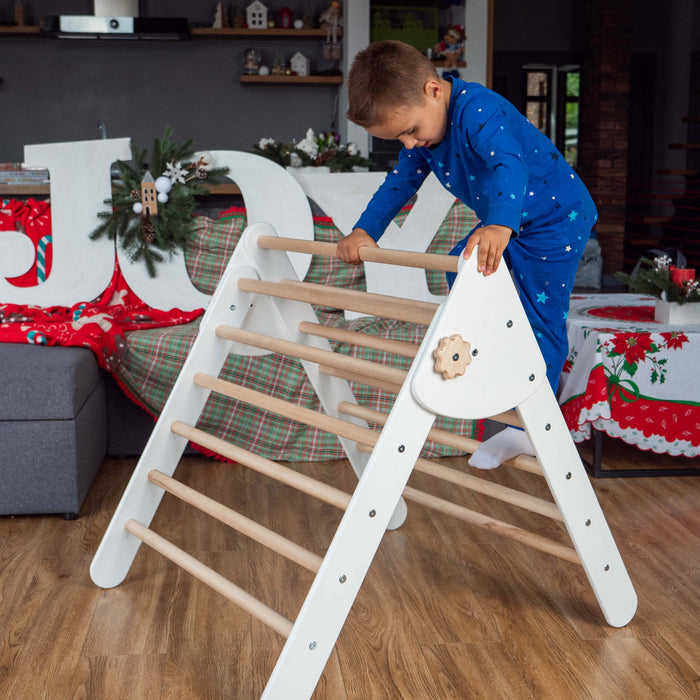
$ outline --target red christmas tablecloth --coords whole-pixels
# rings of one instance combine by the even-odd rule
[[[592,427],[645,450],[691,457],[700,455],[700,326],[667,326],[654,321],[654,298],[627,294],[573,295],[567,323],[570,354],[560,379],[559,400],[564,416],[576,443],[590,438]]]

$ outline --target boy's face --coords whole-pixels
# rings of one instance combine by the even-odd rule
[[[374,137],[390,140],[399,140],[405,148],[426,147],[439,143],[446,133],[449,102],[449,83],[447,89],[442,85],[442,81],[437,80],[430,80],[426,83],[422,102],[418,104],[397,106],[388,110],[382,123],[368,127],[367,131]]]

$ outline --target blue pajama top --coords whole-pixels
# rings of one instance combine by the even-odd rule
[[[448,78],[452,83],[446,135],[438,145],[401,150],[398,163],[375,193],[355,227],[364,229],[376,242],[398,212],[420,187],[431,170],[444,187],[471,208],[485,225],[497,224],[509,227],[521,238],[565,219],[572,223],[582,210],[587,213],[587,236],[595,220],[595,207],[583,183],[553,144],[506,99],[477,83],[468,83],[456,78]]]

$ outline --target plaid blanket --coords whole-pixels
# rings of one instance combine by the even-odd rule
[[[198,423],[198,427],[251,451],[274,460],[309,461],[336,459],[346,456],[335,436],[237,401],[211,394]],[[161,411],[195,338],[199,325],[198,321],[168,328],[139,330],[127,333],[127,360],[116,369],[116,377],[123,389],[150,413],[156,416]],[[222,378],[314,410],[319,410],[319,402],[298,359],[273,354],[260,357],[230,355],[220,374]],[[246,225],[245,210],[232,208],[215,221],[204,216],[196,219],[196,234],[185,255],[187,270],[196,287],[207,294],[213,292]],[[321,323],[369,333],[381,337],[419,343],[426,328],[405,322],[368,317],[347,322],[342,311],[321,307],[314,307]],[[305,279],[309,282],[352,289],[365,289],[363,268],[344,264],[333,258],[314,257]],[[440,228],[428,252],[447,253],[476,223],[475,214],[460,203],[456,203]],[[408,370],[410,360],[388,353],[330,341],[336,351]],[[396,395],[352,382],[351,387],[359,404],[384,412],[389,411]],[[480,421],[458,421],[441,417],[435,425],[462,435],[478,438],[482,428]],[[337,242],[343,236],[329,218],[314,217],[315,240]],[[443,273],[426,271],[431,292],[445,295],[447,287]],[[425,456],[456,454],[451,448],[427,442],[423,452]],[[407,209],[396,218],[399,223],[406,217]]]

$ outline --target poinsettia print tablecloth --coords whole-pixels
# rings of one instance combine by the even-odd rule
[[[700,325],[670,326],[654,321],[655,298],[629,294],[595,294],[591,295],[573,295],[567,320],[569,355],[561,376],[558,396],[562,411],[575,441],[580,442],[590,438],[592,427],[645,450],[691,457],[700,456]]]

